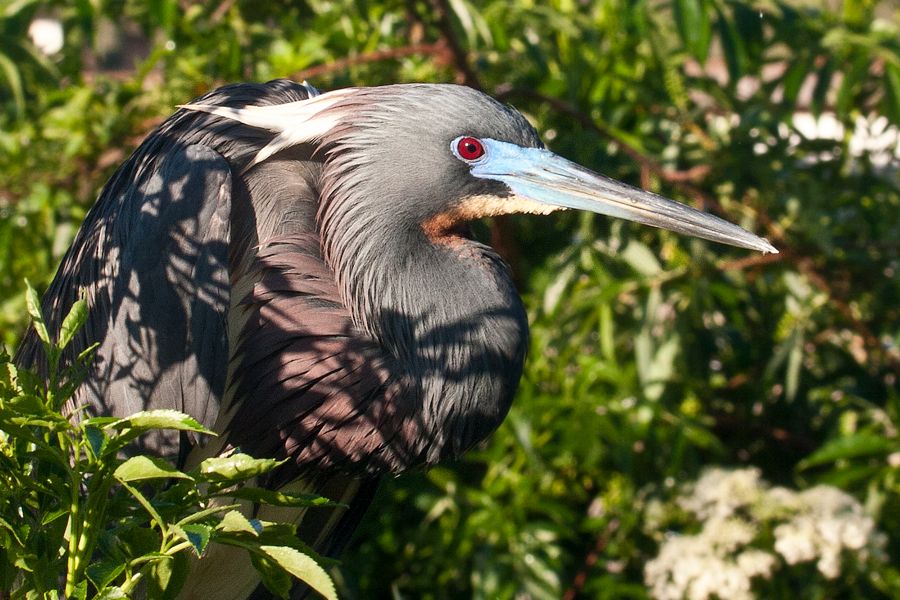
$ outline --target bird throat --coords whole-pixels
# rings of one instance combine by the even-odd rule
[[[460,236],[454,244],[438,243],[422,230],[384,222],[365,227],[368,237],[335,239],[336,232],[322,231],[327,256],[355,322],[389,353],[406,381],[409,392],[403,401],[418,403],[414,413],[420,416],[425,435],[411,442],[422,446],[410,451],[428,465],[460,454],[494,431],[508,411],[522,371],[527,342],[527,318],[504,262],[489,248]]]
[[[425,220],[421,226],[427,237],[434,242],[441,242],[456,241],[469,223],[484,218],[512,214],[549,214],[563,208],[555,206],[537,202],[518,195],[503,197],[491,195],[473,195],[463,199],[447,210],[440,212]]]

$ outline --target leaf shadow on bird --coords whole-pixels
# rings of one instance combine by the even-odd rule
[[[88,323],[68,350],[69,360],[93,341],[100,342],[92,372],[73,400],[103,415],[123,416],[141,410],[165,408],[186,412],[220,435],[206,444],[185,434],[162,433],[143,439],[135,450],[174,456],[185,466],[236,447],[254,456],[291,459],[265,484],[322,492],[350,505],[344,512],[291,515],[302,538],[324,554],[338,553],[363,514],[380,476],[457,457],[495,430],[507,413],[523,369],[528,337],[526,316],[505,264],[490,248],[470,239],[467,224],[479,218],[511,213],[546,213],[565,208],[584,209],[757,250],[775,252],[768,242],[718,218],[603,177],[545,150],[536,131],[521,114],[477,91],[462,86],[413,84],[319,92],[308,85],[281,80],[223,87],[183,107],[149,136],[108,182],[85,221],[44,298],[43,307],[54,328],[82,292],[92,307]],[[203,561],[183,597],[265,598],[248,562],[240,568],[229,556],[226,570],[220,561]],[[20,365],[41,365],[41,346],[30,332],[17,355]]]

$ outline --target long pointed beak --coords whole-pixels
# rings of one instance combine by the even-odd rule
[[[657,195],[619,182],[594,172],[544,149],[527,148],[495,140],[482,140],[486,148],[484,160],[474,163],[471,169],[472,175],[502,181],[517,195],[539,203],[557,207],[585,210],[624,219],[713,241],[768,253],[778,253],[777,249],[766,240],[722,219]]]

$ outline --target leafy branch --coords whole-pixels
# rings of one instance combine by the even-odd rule
[[[238,452],[207,459],[189,473],[178,469],[164,459],[145,455],[123,456],[140,436],[159,430],[187,431],[202,435],[215,435],[193,418],[173,410],[148,410],[124,418],[87,416],[85,407],[66,410],[89,367],[96,345],[82,352],[71,365],[61,365],[61,356],[87,318],[87,302],[78,300],[64,320],[57,339],[52,339],[41,313],[37,292],[28,284],[27,307],[48,359],[47,381],[15,366],[7,352],[0,353],[0,592],[12,598],[57,598],[58,589],[66,598],[109,600],[128,597],[143,583],[153,598],[174,598],[186,581],[189,553],[202,561],[212,543],[246,548],[265,585],[276,595],[287,598],[295,576],[326,598],[336,599],[334,584],[320,564],[320,557],[296,538],[293,526],[246,517],[241,511],[241,498],[255,503],[302,508],[337,506],[325,498],[257,488],[247,483],[279,467],[283,461],[254,458]]]

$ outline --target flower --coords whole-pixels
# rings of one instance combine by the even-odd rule
[[[751,549],[732,557],[722,551],[723,545],[717,535],[725,531],[734,534],[740,530],[742,539],[746,530],[741,526],[735,528],[735,521],[720,521],[716,526],[704,528],[699,535],[690,536],[672,535],[663,545],[658,556],[645,565],[645,581],[651,589],[651,595],[658,600],[678,600],[685,598],[692,600],[706,600],[713,597],[737,600],[753,600],[751,579],[758,577],[768,578],[776,561],[774,556],[763,551]],[[733,537],[726,545],[731,545],[735,541]]]
[[[866,560],[870,549],[878,549],[881,543],[872,518],[864,514],[862,507],[853,497],[831,486],[820,485],[800,493],[801,507],[796,515],[787,522],[775,527],[775,549],[790,565],[817,559],[817,568],[828,579],[837,578],[841,572],[840,558],[843,550],[852,550],[861,559]]]
[[[873,520],[853,497],[832,486],[820,485],[801,492],[782,487],[771,487],[761,477],[758,468],[736,470],[709,469],[677,499],[677,504],[700,521],[700,531],[695,535],[668,535],[655,558],[646,563],[644,572],[645,582],[655,600],[706,600],[713,597],[743,600],[753,598],[752,585],[755,578],[770,579],[778,568],[814,561],[819,572],[827,579],[835,579],[842,573],[842,558],[851,555],[864,561],[872,557],[882,561],[885,536],[877,531]],[[659,526],[663,524],[665,511],[661,503],[651,511]],[[775,541],[770,551],[763,547],[773,536]]]
[[[759,502],[763,489],[760,484],[760,470],[755,468],[732,470],[714,468],[706,471],[693,486],[693,493],[687,496],[682,496],[678,503],[685,509],[695,514],[700,519],[729,516],[739,509],[751,506]]]

